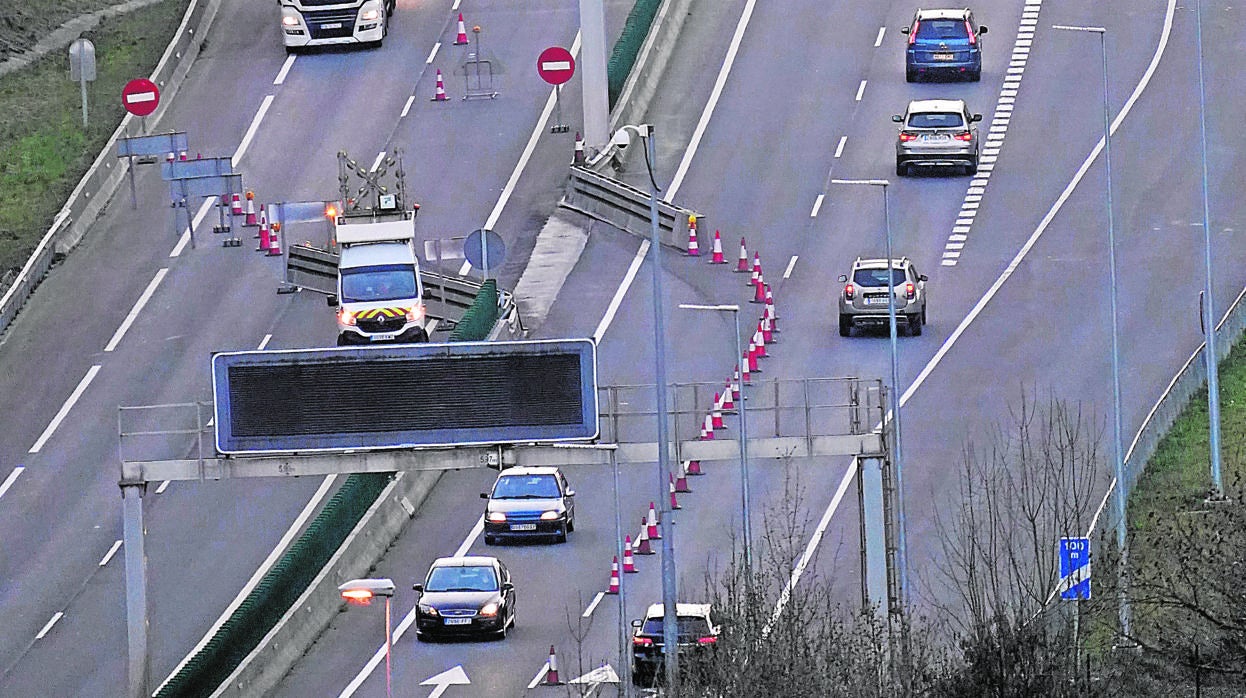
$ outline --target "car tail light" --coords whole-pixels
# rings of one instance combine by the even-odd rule
[[[715,644],[718,638],[714,636],[706,636],[698,639],[698,645],[708,645]]]
[[[965,19],[965,26],[968,36],[968,43],[972,46],[976,45],[977,40],[969,21]]]
[[[952,136],[957,140],[967,142],[971,142],[973,138],[972,132],[968,131],[964,131],[966,132],[957,133]]]
[[[908,38],[908,45],[913,46],[915,43],[917,34],[919,29],[920,21],[914,21],[913,25],[911,26]]]
[[[653,646],[653,640],[649,638],[641,637],[633,637],[633,646]]]
[[[906,293],[906,298],[909,300],[913,300],[915,297],[915,287],[913,283],[906,283],[905,291]]]
[[[855,293],[855,289],[853,283],[848,283],[844,288],[844,293],[846,300],[850,301],[854,299]]]
[[[901,131],[899,135],[899,139],[901,143],[913,141],[918,138],[918,134],[910,132],[905,131]]]

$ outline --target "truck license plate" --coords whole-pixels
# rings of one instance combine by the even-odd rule
[[[332,23],[324,23],[319,26],[323,30],[335,29],[339,29],[343,26],[341,22],[336,22]]]
[[[458,618],[451,618],[447,617],[449,618],[444,618],[444,625],[470,625],[472,620],[470,617]]]
[[[537,529],[537,525],[534,523],[525,523],[521,524],[510,524],[510,531],[534,531]]]
[[[382,334],[375,334],[370,336],[371,341],[387,341],[395,339],[397,335],[393,333],[386,333]]]

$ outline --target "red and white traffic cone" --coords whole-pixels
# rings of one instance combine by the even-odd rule
[[[751,374],[760,372],[760,368],[758,364],[757,348],[755,343],[750,342],[746,355],[748,368],[744,375],[744,382],[749,384]]]
[[[551,686],[560,686],[565,684],[559,679],[555,649],[552,644],[550,648],[546,676],[542,685]]]
[[[171,163],[176,160],[176,153],[171,151],[166,154],[166,162]]]
[[[620,587],[619,566],[619,561],[617,556],[613,556],[611,571],[611,575],[607,594],[618,595]]]
[[[255,208],[254,192],[249,190],[246,193],[246,209],[244,226],[249,227],[253,227],[258,226],[258,220]]]
[[[761,323],[763,338],[768,345],[774,343],[773,333],[771,327],[771,323],[768,314],[764,313],[761,319]]]
[[[716,229],[715,231],[712,250],[711,264],[727,264],[723,253],[720,231]]]
[[[638,571],[635,565],[631,540],[631,536],[627,535],[625,539],[623,563],[623,573],[628,574],[633,573],[637,573]]]
[[[687,466],[686,471],[689,476],[699,476],[704,474],[702,471],[699,460],[689,460]]]
[[[270,246],[270,230],[265,209],[261,206],[260,219],[260,226],[257,236],[260,242],[257,251],[266,252]]]
[[[240,193],[234,193],[231,198],[230,211],[231,215],[235,216],[239,216],[243,215],[243,207]]]
[[[179,161],[188,161],[188,155],[187,151],[183,150],[179,152],[178,157]]]
[[[720,406],[721,398],[716,394],[713,408],[711,412],[712,422],[713,428],[716,430],[724,430],[725,428],[722,411]]]
[[[760,304],[764,304],[765,300],[765,289],[767,285],[764,280],[764,279],[759,272],[758,283],[754,286],[755,290],[755,296],[750,302]]]
[[[580,132],[577,131],[575,136],[573,165],[579,165],[584,164],[586,160],[585,155],[585,144]]]
[[[739,401],[741,398],[740,388],[741,382],[740,368],[737,366],[730,385],[730,390],[733,400]]]
[[[733,385],[730,380],[725,387],[722,396],[720,407],[725,414],[735,414],[735,406],[733,394]]]
[[[668,473],[668,486],[670,501],[670,510],[679,510],[681,507],[677,500],[675,483],[673,474]]]
[[[468,43],[463,14],[461,12],[458,14],[457,25],[457,35],[454,44],[457,45],[464,45]]]
[[[767,358],[768,356],[765,346],[764,336],[762,330],[762,323],[759,321],[757,328],[755,331],[753,339],[753,343],[756,348],[756,352],[757,358]]]
[[[436,72],[436,83],[435,94],[431,100],[432,101],[448,101],[448,97],[446,93],[442,73],[439,68]]]
[[[651,555],[656,553],[652,548],[648,534],[648,527],[646,519],[642,515],[642,524],[640,532],[638,536],[638,541],[635,553],[639,555]]]
[[[775,307],[771,288],[767,284],[766,291],[766,305],[765,312],[770,322],[772,334],[780,332],[777,325],[777,315]]]
[[[761,266],[759,252],[754,252],[752,271],[749,282],[749,286],[756,286],[760,283],[761,277]]]
[[[699,256],[699,248],[697,236],[696,216],[691,214],[688,218],[688,247],[687,254],[694,257]]]
[[[267,256],[278,256],[282,255],[281,238],[281,226],[280,222],[273,222],[270,227],[270,244],[267,250]]]
[[[751,347],[742,355],[741,368],[741,383],[745,385],[751,384],[751,366],[756,366],[755,357],[752,356],[752,349]]]
[[[651,501],[648,513],[647,523],[648,537],[652,540],[661,540],[661,535],[659,525],[659,520],[657,512],[653,502]]]
[[[684,461],[677,461],[677,475],[674,482],[675,486],[675,491],[679,493],[690,493],[691,491],[687,481],[688,474],[686,470]]]
[[[711,414],[706,414],[704,419],[703,424],[701,440],[714,440],[714,428]]]
[[[733,271],[740,273],[748,272],[749,271],[747,251],[744,237],[742,237],[740,243],[740,252],[737,264],[737,268]]]

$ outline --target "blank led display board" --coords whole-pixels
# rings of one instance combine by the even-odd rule
[[[590,440],[598,436],[595,343],[589,339],[502,342],[472,342],[217,353],[212,359],[217,451],[223,454],[247,454],[413,448],[439,446]]]

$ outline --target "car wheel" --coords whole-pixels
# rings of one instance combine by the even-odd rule
[[[496,545],[498,541],[495,536],[485,535],[484,540],[485,544],[488,546]]]
[[[927,324],[927,310],[924,305],[921,312],[921,326]]]
[[[906,176],[909,171],[909,167],[904,163],[898,160],[897,159],[896,168],[896,175],[900,177]]]
[[[908,321],[909,335],[912,336],[920,336],[922,333],[922,326],[920,313],[915,315],[910,316]]]
[[[567,527],[567,531],[572,532],[575,530],[574,519],[572,518],[568,520]]]
[[[964,166],[965,171],[966,175],[972,176],[977,174],[978,170],[978,164],[976,158],[974,161]]]
[[[555,541],[558,543],[566,543],[568,539],[568,534],[569,528],[565,523],[560,532],[555,535]]]
[[[337,346],[349,346],[353,345],[353,341],[352,343],[345,334],[339,334],[336,341]]]
[[[850,317],[841,314],[839,318],[839,332],[840,336],[845,337],[851,336],[852,322]]]
[[[428,637],[425,633],[418,632],[418,630],[415,634],[417,642],[421,642],[422,643],[430,641]]]
[[[911,83],[916,82],[918,78],[916,71],[910,69],[906,69],[906,82]]]
[[[981,77],[981,69],[980,67],[968,73],[968,79],[971,81],[976,82],[980,81]]]

